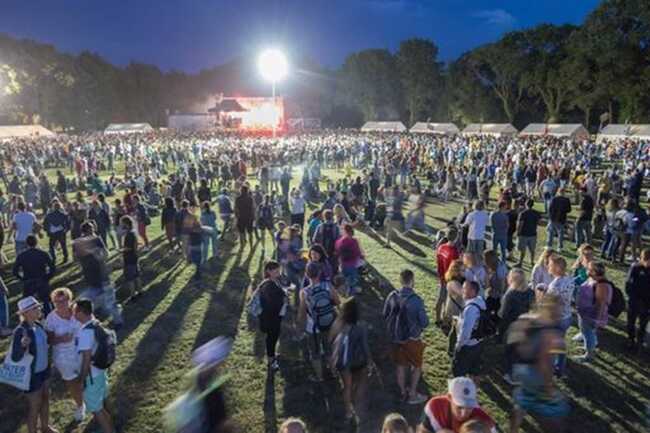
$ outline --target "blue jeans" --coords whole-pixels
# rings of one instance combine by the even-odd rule
[[[505,261],[507,257],[507,238],[499,239],[501,238],[493,238],[492,243],[493,241],[493,250],[497,250],[500,249],[501,259]]]
[[[559,249],[562,250],[563,246],[565,225],[560,223],[553,222],[549,222],[547,226],[547,237],[548,235],[547,243],[547,248],[553,248],[553,242],[556,235],[559,239]]]
[[[556,375],[563,376],[565,371],[566,365],[566,352],[561,354],[556,355],[554,363],[554,367]],[[571,325],[572,321],[572,317],[566,317],[568,318],[561,319],[558,324],[558,330],[561,332],[563,340],[566,336],[566,333]]]
[[[342,273],[346,280],[347,285],[350,290],[358,286],[359,282],[358,270],[356,266],[349,267],[342,267]]]
[[[597,342],[597,329],[594,325],[593,321],[589,319],[584,319],[580,316],[578,316],[579,321],[579,325],[580,331],[583,337],[584,343],[584,348],[587,356],[592,357],[595,351],[596,346]]]
[[[601,253],[603,257],[609,259],[613,259],[615,255],[615,252],[617,248],[617,238],[610,228],[605,228],[605,238],[602,245],[601,249]]]
[[[585,242],[591,244],[592,238],[592,229],[591,222],[587,220],[583,221],[577,221],[575,229],[575,237],[576,249]]]
[[[202,262],[206,262],[208,260],[210,243],[212,244],[212,258],[216,257],[218,252],[218,233],[215,229],[210,233],[204,233],[202,239]]]

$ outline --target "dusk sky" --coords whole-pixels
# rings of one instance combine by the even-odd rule
[[[252,55],[268,45],[282,46],[290,55],[306,54],[327,67],[338,67],[349,53],[366,48],[385,48],[395,50],[401,40],[415,36],[430,38],[439,46],[442,60],[450,60],[473,47],[495,40],[505,32],[545,22],[579,24],[600,1],[594,0],[548,0],[538,1],[516,0],[328,0],[253,0],[247,1],[181,0],[0,0],[0,32],[52,44],[62,51],[76,53],[85,50],[96,52],[115,64],[124,65],[133,60],[157,65],[164,70],[175,69],[192,72],[224,63],[239,55]]]

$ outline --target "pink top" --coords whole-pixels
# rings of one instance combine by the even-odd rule
[[[335,252],[340,261],[342,267],[352,267],[357,265],[362,258],[361,250],[358,242],[355,238],[343,236],[336,241],[335,246]],[[342,254],[343,250],[347,250],[348,254]]]

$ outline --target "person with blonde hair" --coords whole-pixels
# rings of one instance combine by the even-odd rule
[[[305,423],[300,418],[290,417],[285,420],[281,425],[279,429],[279,433],[307,433],[307,428]]]
[[[398,413],[389,413],[384,419],[382,427],[381,433],[412,433],[412,430],[404,416]]]
[[[541,287],[545,290],[553,279],[553,277],[550,273],[549,268],[550,264],[550,260],[556,253],[556,251],[550,248],[546,248],[540,255],[535,265],[532,270],[531,277],[531,288],[537,289]]]
[[[83,400],[81,382],[79,377],[81,366],[81,358],[75,347],[74,339],[81,325],[75,318],[71,303],[73,295],[70,289],[65,286],[54,290],[50,296],[55,309],[47,315],[44,326],[48,336],[48,341],[52,347],[53,362],[54,366],[61,376],[68,392],[77,405],[74,415],[75,421],[80,422],[85,418],[85,407]]]
[[[561,317],[558,324],[558,328],[561,332],[562,338],[565,338],[566,333],[572,322],[572,304],[575,285],[573,277],[566,274],[567,266],[566,260],[562,257],[558,256],[552,256],[549,270],[553,278],[543,296],[552,295],[558,296],[561,310]],[[566,354],[560,354],[556,357],[555,364],[555,374],[561,378],[564,373],[566,362]]]
[[[463,301],[462,294],[462,287],[465,280],[464,273],[464,266],[462,261],[458,259],[452,261],[445,275],[445,279],[447,286],[447,298],[444,309],[443,316],[443,322],[449,324],[451,323],[453,317],[459,316],[462,310]]]

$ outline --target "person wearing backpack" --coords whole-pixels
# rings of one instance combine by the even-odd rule
[[[485,300],[479,294],[480,288],[478,283],[470,280],[466,280],[463,285],[463,292],[464,306],[457,324],[457,338],[453,353],[452,368],[453,377],[468,376],[478,376],[480,372],[482,347],[481,343],[483,338],[488,335],[482,335],[483,322],[487,320],[487,308]]]
[[[631,351],[640,351],[645,340],[647,326],[650,316],[650,248],[646,248],[641,253],[639,262],[632,265],[629,271],[626,281],[626,291],[628,298],[627,331],[628,337],[627,349]],[[636,327],[636,323],[639,319],[639,327],[637,331]]]
[[[574,358],[577,362],[590,362],[594,358],[597,341],[597,329],[607,325],[609,315],[608,308],[611,303],[613,294],[613,288],[610,282],[605,278],[605,265],[601,262],[590,262],[588,272],[589,278],[584,284],[579,287],[576,304],[577,309],[580,332],[584,341],[585,354]]]
[[[387,333],[391,343],[391,357],[396,365],[397,382],[401,393],[401,399],[410,404],[419,404],[425,401],[427,397],[417,392],[417,387],[421,375],[425,345],[421,337],[422,332],[429,325],[429,321],[423,299],[414,290],[414,273],[410,270],[405,268],[400,274],[402,288],[391,292],[384,303],[383,314],[386,325]],[[406,384],[406,372],[411,369],[410,385],[408,390]]]
[[[335,246],[336,242],[340,237],[341,235],[339,227],[334,221],[334,215],[332,210],[328,209],[323,212],[324,222],[317,227],[312,240],[314,244],[318,244],[322,245],[326,252],[333,270],[336,272],[338,271],[338,264],[335,253]]]
[[[369,349],[367,329],[364,323],[359,322],[359,304],[353,296],[341,304],[341,313],[335,322],[330,333],[333,342],[332,363],[332,368],[339,372],[343,385],[343,397],[346,414],[346,420],[353,421],[358,414],[363,419],[366,414],[367,404],[367,392],[368,369],[372,364],[371,354]]]
[[[306,275],[310,282],[309,286],[302,289],[299,296],[300,300],[298,311],[298,323],[305,323],[305,331],[310,337],[310,356],[317,381],[323,381],[323,357],[328,353],[327,342],[327,336],[336,318],[336,312],[335,307],[340,304],[339,296],[329,283],[321,280],[322,269],[319,263],[311,262],[306,268]]]
[[[360,292],[359,283],[359,275],[358,268],[363,264],[363,253],[358,241],[354,236],[354,230],[351,224],[343,224],[343,236],[336,241],[335,246],[336,255],[340,263],[342,273],[345,277],[350,293],[354,294]]]
[[[81,299],[75,303],[74,312],[75,318],[80,322],[81,327],[77,332],[75,339],[76,348],[82,359],[80,377],[83,382],[83,398],[87,411],[93,413],[94,419],[99,425],[103,433],[111,433],[115,431],[113,421],[105,406],[105,400],[108,395],[108,375],[106,370],[115,359],[115,341],[109,332],[103,328],[93,315],[93,306],[91,300]]]

